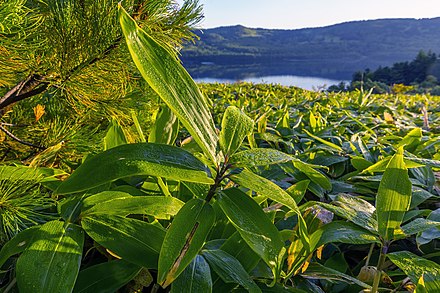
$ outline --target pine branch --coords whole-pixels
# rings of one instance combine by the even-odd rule
[[[46,76],[41,76],[37,74],[32,74],[25,79],[21,81],[4,95],[0,100],[0,111],[8,106],[14,103],[36,95],[41,93],[45,91],[50,83],[45,82]],[[2,113],[0,112],[0,116]]]
[[[37,148],[42,150],[46,149],[46,147],[37,145],[24,141],[20,139],[14,135],[1,125],[0,126],[0,131],[2,131],[11,138],[16,141],[20,143],[21,144],[32,147]]]

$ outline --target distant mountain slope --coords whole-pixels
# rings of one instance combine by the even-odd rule
[[[390,65],[395,62],[411,60],[422,50],[440,53],[440,17],[429,19],[387,19],[349,22],[325,27],[290,30],[260,29],[247,28],[243,26],[219,27],[198,32],[200,39],[196,44],[188,44],[182,52],[182,58],[185,63],[190,65],[202,62],[213,62],[217,64],[240,63],[263,63],[308,62],[315,65],[323,63],[333,66],[341,66],[340,70],[348,70],[352,72],[368,67],[373,69],[381,65]]]

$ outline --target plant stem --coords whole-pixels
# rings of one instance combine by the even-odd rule
[[[382,268],[384,264],[386,257],[387,252],[389,247],[389,243],[385,243],[382,247],[379,259],[377,266],[377,269],[373,284],[371,293],[377,293],[381,277]]]
[[[15,285],[17,281],[16,278],[14,278],[3,292],[6,293],[8,293]]]
[[[226,161],[222,166],[217,168],[217,172],[216,176],[214,180],[215,181],[213,185],[211,185],[207,195],[205,199],[206,202],[209,202],[213,197],[214,196],[217,189],[218,188],[225,177],[225,173],[232,167],[231,165],[227,163],[227,159]]]
[[[371,258],[371,256],[373,252],[375,245],[375,243],[372,243],[370,247],[369,253],[368,253],[366,261],[365,266],[368,266]]]

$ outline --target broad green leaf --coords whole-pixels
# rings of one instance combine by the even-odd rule
[[[420,158],[416,157],[405,157],[406,160],[412,161],[419,164],[430,166],[436,168],[440,168],[440,160],[436,160]]]
[[[134,219],[111,215],[91,215],[91,216],[83,218],[81,222],[82,226],[89,236],[98,243],[123,259],[134,264],[148,268],[157,268],[159,253],[165,234],[164,230],[152,224],[142,221]]]
[[[298,207],[294,199],[284,190],[273,182],[250,171],[243,169],[240,173],[231,175],[230,179],[239,185],[254,191],[288,207],[296,213],[300,214]]]
[[[34,238],[41,226],[34,226],[24,230],[17,234],[11,239],[2,246],[0,252],[0,269],[6,261],[12,256],[18,254],[22,252],[32,243]]]
[[[432,276],[433,275],[422,275],[419,279],[415,291],[414,289],[414,293],[425,293],[436,292],[440,292],[440,279]]]
[[[74,193],[87,190],[118,179],[132,176],[147,175],[177,180],[210,184],[215,182],[207,176],[205,165],[191,154],[177,147],[167,145],[148,143],[138,143],[136,144],[128,144],[116,147],[101,153],[85,161],[79,168],[74,171],[70,177],[61,184],[57,190],[58,194]]]
[[[253,129],[253,120],[247,116],[239,109],[234,106],[229,106],[226,110],[223,116],[221,127],[219,142],[221,148],[225,156],[229,156],[235,152],[239,148],[243,141],[245,137],[251,134]]]
[[[151,128],[150,133],[148,138],[148,142],[155,143],[159,143],[164,144],[173,145],[177,137],[179,130],[179,121],[170,108],[166,106],[162,106],[159,110],[159,112],[156,116],[156,120]]]
[[[82,213],[82,217],[94,214],[102,214],[126,216],[132,214],[143,214],[153,216],[159,219],[169,219],[169,216],[174,216],[184,204],[181,200],[173,197],[157,196],[132,196],[127,193],[115,191],[106,191],[89,197],[83,201]]]
[[[303,198],[305,194],[310,183],[310,180],[302,180],[291,186],[287,189],[285,190],[288,194],[292,196],[296,203],[299,204]]]
[[[192,261],[172,284],[171,289],[171,293],[179,293],[183,292],[188,293],[208,293],[212,292],[212,281],[210,268],[208,264],[203,256],[197,255]]]
[[[206,259],[210,266],[225,283],[236,283],[242,286],[250,292],[261,292],[260,288],[256,284],[249,275],[238,260],[226,252],[221,250],[203,250],[202,253],[203,257]]]
[[[334,221],[323,226],[314,232],[311,236],[311,242],[315,248],[328,243],[334,243],[338,242],[350,244],[360,244],[377,243],[381,243],[378,237],[367,230],[360,227],[352,223],[343,221]]]
[[[179,275],[192,261],[202,247],[209,232],[214,223],[215,217],[215,212],[210,204],[201,199],[192,199],[183,206],[175,217],[166,234],[160,253],[158,271],[158,282],[165,288],[175,280]]]
[[[107,133],[105,137],[104,138],[104,150],[107,150],[117,146],[127,144],[127,139],[124,133],[123,129],[115,119],[113,119],[107,131]]]
[[[422,136],[422,129],[418,128],[415,128],[412,130],[404,137],[402,139],[396,147],[396,148],[405,147],[405,148],[412,147],[420,143]]]
[[[348,194],[338,194],[332,204],[321,203],[317,203],[317,204],[339,216],[348,220],[359,226],[368,230],[373,233],[377,233],[377,222],[374,216],[375,207],[366,201],[358,197],[352,196]]]
[[[39,182],[44,182],[48,181],[57,180],[53,177],[67,174],[63,171],[58,169],[41,167],[37,168],[19,165],[15,166],[0,166],[0,180],[36,180]]]
[[[418,245],[421,245],[426,244],[430,242],[435,239],[440,239],[440,228],[431,228],[418,235],[417,237],[417,241]],[[436,221],[436,222],[440,222],[440,208],[438,208],[430,213],[427,218],[427,220]]]
[[[163,47],[136,24],[136,23],[120,5],[119,8],[119,20],[130,52],[133,60],[143,77],[154,91],[158,94],[198,143],[203,150],[206,156],[216,163],[217,161],[217,149],[218,137],[216,133],[214,123],[208,107],[207,101],[193,80],[174,55],[168,50]]]
[[[246,271],[249,272],[257,265],[260,260],[260,258],[249,246],[243,239],[239,233],[240,232],[236,232],[226,240],[220,248],[222,250],[226,252],[238,260]]]
[[[387,254],[388,258],[406,274],[414,284],[417,284],[422,275],[425,280],[425,287],[435,290],[427,292],[439,292],[440,289],[438,281],[440,278],[440,265],[434,262],[418,256],[412,253],[405,251],[396,252]],[[437,282],[430,281],[428,280],[437,280]]]
[[[293,164],[295,168],[296,168],[303,173],[313,182],[317,184],[321,187],[328,191],[332,189],[332,185],[329,179],[321,173],[313,168],[310,164],[305,163],[299,160],[293,160]]]
[[[81,262],[84,238],[84,232],[79,226],[72,224],[59,221],[51,221],[41,226],[34,236],[33,240],[23,253],[19,258],[16,265],[16,275],[18,287],[20,292],[33,292],[37,293],[56,292],[71,292],[74,286],[80,267]]]
[[[393,240],[399,233],[401,223],[405,213],[409,208],[411,200],[412,185],[409,179],[408,173],[403,160],[403,148],[400,148],[390,161],[382,177],[376,199],[376,210],[378,225],[378,231],[385,241]]]
[[[230,162],[234,164],[235,167],[251,167],[264,166],[283,163],[291,161],[294,159],[291,155],[282,152],[275,149],[267,148],[256,148],[247,150],[235,153],[231,157]]]
[[[316,262],[310,264],[305,272],[301,274],[303,277],[308,278],[319,280],[340,281],[349,284],[354,284],[360,286],[364,288],[371,288],[371,286],[362,282],[357,279],[346,274],[342,273],[338,271],[324,266]]]
[[[334,151],[341,152],[343,151],[341,147],[331,142],[325,140],[311,133],[305,129],[302,130],[307,134],[307,135],[320,142],[334,150]]]
[[[422,218],[418,218],[402,226],[401,228],[407,237],[408,236],[422,232],[423,232],[431,228],[440,228],[440,221],[434,221],[427,219]]]
[[[140,266],[121,260],[116,260],[92,266],[80,271],[73,291],[75,293],[100,293],[115,292],[130,281],[140,272],[141,268]]]
[[[260,207],[254,200],[240,190],[235,188],[231,188],[222,191],[218,197],[218,201],[223,211],[248,245],[262,258],[271,269],[275,280],[279,278],[283,257],[285,250],[283,241],[277,229]]]

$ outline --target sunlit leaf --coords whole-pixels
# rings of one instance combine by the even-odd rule
[[[243,141],[245,137],[251,134],[253,129],[253,121],[245,114],[239,109],[233,106],[229,106],[226,110],[223,116],[222,125],[221,123],[222,128],[220,132],[220,138],[219,140],[220,146],[224,154],[229,156],[235,152],[239,148]]]

